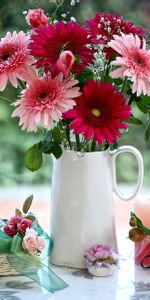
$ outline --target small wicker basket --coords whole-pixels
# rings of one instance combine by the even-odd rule
[[[2,254],[0,254],[0,276],[7,276],[22,275],[16,271],[8,262],[6,256],[8,255],[4,253]]]
[[[0,277],[3,276],[16,276],[23,275],[23,273],[26,277],[26,274],[30,274],[37,273],[40,267],[39,263],[38,265],[37,265],[33,263],[22,259],[20,265],[19,264],[20,273],[16,271],[16,269],[10,264],[9,263],[7,259],[7,255],[6,253],[2,253],[1,255],[0,253]]]

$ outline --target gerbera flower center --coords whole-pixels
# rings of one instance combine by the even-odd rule
[[[97,108],[93,108],[91,111],[92,113],[95,117],[99,117],[101,115],[101,111]]]
[[[144,57],[143,57],[138,54],[135,56],[135,61],[138,65],[143,66],[145,65],[145,61]]]
[[[8,60],[15,52],[16,51],[16,47],[15,47],[11,45],[7,45],[5,46],[1,49],[0,50],[0,60],[4,61],[4,62]]]
[[[42,91],[39,95],[39,98],[44,99],[48,96],[48,93],[46,91]]]

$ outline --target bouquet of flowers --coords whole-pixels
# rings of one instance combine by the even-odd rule
[[[14,110],[12,117],[19,117],[19,124],[23,130],[36,132],[40,131],[42,136],[40,141],[34,145],[26,152],[25,163],[28,169],[35,171],[41,167],[43,153],[52,154],[58,159],[62,154],[63,149],[70,149],[82,152],[99,151],[106,150],[109,146],[113,148],[117,147],[118,139],[127,132],[132,124],[142,124],[140,120],[134,115],[134,108],[137,108],[148,116],[150,110],[150,53],[146,40],[147,30],[137,27],[131,22],[125,21],[121,16],[103,13],[96,13],[95,17],[86,21],[83,26],[73,19],[67,22],[62,15],[62,20],[56,20],[56,13],[48,17],[41,8],[30,10],[27,14],[26,19],[31,29],[27,34],[21,31],[12,33],[8,32],[0,42],[0,92],[4,91],[9,80],[15,88],[19,87],[18,99],[13,102]],[[148,125],[146,133],[146,139],[150,134],[150,122],[148,117]]]
[[[2,276],[12,275],[16,275],[20,274],[28,277],[37,282],[49,291],[53,292],[64,288],[68,286],[65,282],[60,279],[50,268],[42,262],[43,259],[50,255],[53,245],[52,241],[47,234],[40,226],[36,218],[32,213],[28,212],[32,203],[33,196],[31,194],[25,201],[23,205],[22,212],[18,209],[15,210],[15,215],[8,220],[4,219],[1,219],[0,224],[0,261],[1,265],[0,274]]]

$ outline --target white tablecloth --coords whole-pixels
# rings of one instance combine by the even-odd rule
[[[54,293],[50,293],[29,279],[23,276],[11,277],[0,277],[0,300],[45,300],[49,299],[58,300],[150,300],[150,269],[144,270],[139,267],[135,267],[133,255],[134,253],[133,243],[127,238],[128,229],[123,229],[118,229],[118,244],[119,252],[122,256],[119,267],[116,271],[114,275],[107,277],[91,277],[86,270],[78,270],[65,268],[53,267],[52,268],[61,278],[69,284],[69,287],[61,291]]]

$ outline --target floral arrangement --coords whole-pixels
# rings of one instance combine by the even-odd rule
[[[9,219],[11,220],[6,221],[6,223],[3,228],[3,231],[9,236],[13,238],[14,236],[18,234],[22,239],[22,249],[32,255],[40,255],[43,250],[44,250],[46,246],[46,242],[43,236],[40,236],[37,231],[33,228],[33,222],[35,218],[32,214],[27,214],[30,206],[32,202],[33,196],[29,196],[25,201],[23,207],[23,212],[22,212],[18,209],[16,209],[16,214]]]
[[[131,227],[133,227],[129,232],[129,239],[134,242],[135,242],[135,264],[144,268],[150,268],[150,229],[144,226],[142,222],[136,215],[134,212],[131,212],[131,216],[130,221],[129,223]]]
[[[57,159],[61,156],[64,149],[70,149],[81,152],[98,151],[117,147],[118,140],[123,135],[127,133],[131,125],[142,123],[134,114],[134,107],[138,109],[149,116],[150,102],[150,53],[147,42],[147,30],[137,27],[134,23],[126,21],[121,16],[103,13],[96,13],[95,17],[86,21],[84,25],[79,24],[74,18],[67,22],[63,14],[62,20],[57,20],[56,15],[58,7],[52,16],[47,16],[41,8],[30,10],[27,14],[26,19],[31,29],[27,34],[21,31],[12,33],[8,32],[0,42],[0,92],[4,91],[8,81],[16,88],[18,87],[18,99],[12,103],[14,107],[13,117],[18,117],[20,127],[24,130],[36,132],[40,131],[42,136],[41,140],[30,148],[25,155],[25,164],[32,172],[42,167],[42,154],[53,154]],[[150,134],[150,123],[148,118],[148,125],[146,133],[147,140]]]
[[[106,246],[98,244],[93,246],[84,254],[84,257],[86,261],[88,269],[90,273],[96,276],[105,276],[112,275],[114,271],[114,267],[117,266],[119,255],[117,255],[113,249],[107,246]]]
[[[53,292],[64,288],[68,286],[65,282],[60,279],[50,268],[49,265],[46,265],[41,261],[51,254],[53,242],[40,226],[36,218],[29,210],[34,196],[30,195],[25,201],[23,205],[22,212],[18,209],[15,210],[15,215],[8,220],[2,219],[0,223],[0,255],[6,255],[6,263],[13,268],[16,272],[26,276],[37,282],[49,291]],[[4,261],[3,259],[1,269],[3,275],[5,275],[3,269],[5,259]]]

